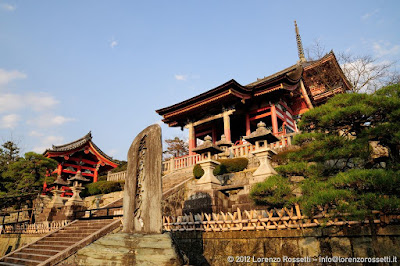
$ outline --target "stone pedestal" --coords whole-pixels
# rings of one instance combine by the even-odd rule
[[[70,198],[68,200],[65,205],[66,206],[79,205],[83,205],[83,201],[79,194],[80,194],[80,192],[86,188],[79,186],[73,186],[69,188],[72,190],[73,194],[74,195]]]
[[[62,201],[61,195],[63,192],[63,191],[56,189],[55,189],[51,191],[53,195],[52,200],[48,208],[57,207],[55,208],[64,206],[63,199]]]
[[[273,175],[277,174],[277,173],[273,168],[271,165],[270,160],[271,156],[276,153],[275,151],[270,149],[271,148],[264,147],[263,148],[253,151],[252,154],[256,156],[259,160],[260,161],[260,165],[257,169],[253,174],[253,177],[249,180],[249,184],[252,184],[264,181],[267,178]]]
[[[172,266],[183,265],[183,262],[180,256],[176,251],[169,233],[144,235],[140,234],[114,233],[116,234],[109,234],[103,237],[89,245],[81,249],[75,254],[66,260],[63,265],[139,265]]]
[[[199,162],[200,165],[204,171],[204,175],[197,181],[197,185],[201,185],[205,189],[212,189],[213,185],[220,185],[220,181],[214,176],[213,171],[214,170],[216,166],[220,164],[218,161],[215,161],[210,159],[206,159],[206,160]]]

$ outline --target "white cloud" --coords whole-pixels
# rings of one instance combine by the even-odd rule
[[[175,79],[180,81],[184,81],[187,80],[187,75],[183,75],[175,74]]]
[[[30,133],[29,131],[29,136],[38,137],[42,137],[45,135],[42,133],[38,132],[34,130],[33,129]]]
[[[60,136],[54,136],[50,135],[42,138],[41,141],[40,145],[35,147],[32,149],[33,151],[38,153],[42,153],[53,145],[58,145],[63,144],[64,140],[64,137]]]
[[[47,110],[52,107],[59,103],[55,98],[51,96],[44,93],[33,93],[19,94],[5,93],[0,95],[0,113],[4,112],[8,112],[18,110],[25,108],[31,109],[37,112]]]
[[[376,53],[378,57],[389,55],[395,55],[399,53],[400,49],[400,45],[393,45],[389,42],[380,40],[382,41],[376,42],[374,42],[373,45],[374,52]]]
[[[20,119],[19,115],[15,114],[4,115],[0,120],[0,128],[8,128],[12,129],[16,127]]]
[[[361,17],[363,20],[367,20],[371,17],[379,12],[379,9],[376,9],[371,12],[365,14]]]
[[[24,101],[22,96],[17,94],[6,93],[4,94],[0,94],[0,113],[13,111],[18,110],[24,107]]]
[[[13,11],[17,8],[15,7],[17,6],[6,3],[3,3],[2,5],[1,3],[1,8],[4,10],[9,11]]]
[[[113,48],[118,45],[118,42],[116,40],[112,40],[110,43],[110,47]]]
[[[118,151],[117,149],[112,149],[108,151],[107,154],[108,155],[112,157],[116,155]]]
[[[27,105],[31,106],[34,111],[40,111],[45,110],[54,106],[59,103],[54,97],[47,95],[44,93],[28,93],[25,97],[25,101]]]
[[[44,114],[28,121],[26,122],[30,125],[33,125],[40,128],[44,128],[56,126],[60,126],[68,122],[71,122],[76,120],[74,118],[70,118],[59,115],[54,115]]]
[[[0,69],[0,86],[2,86],[6,85],[12,81],[18,79],[24,79],[28,76],[27,75],[19,71],[15,70],[8,71],[4,69]]]

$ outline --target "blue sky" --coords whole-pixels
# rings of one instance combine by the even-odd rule
[[[19,143],[24,152],[32,150],[42,152],[53,144],[63,144],[81,137],[91,130],[94,142],[105,152],[117,159],[126,159],[126,153],[134,137],[145,127],[154,123],[160,123],[160,118],[154,110],[168,106],[213,88],[233,78],[241,84],[247,84],[296,63],[297,53],[293,21],[297,20],[304,47],[310,47],[316,39],[324,44],[327,50],[344,51],[356,54],[369,54],[383,61],[397,61],[396,66],[399,70],[400,48],[400,2],[380,0],[371,1],[150,1],[33,1],[0,0],[0,142],[11,138]],[[187,137],[187,132],[162,125],[164,139],[175,136]]]

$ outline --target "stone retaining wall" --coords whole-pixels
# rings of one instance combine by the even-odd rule
[[[4,234],[0,235],[0,257],[1,257],[23,246],[33,242],[44,236],[45,234],[28,235],[26,234]]]
[[[114,192],[107,194],[103,194],[91,196],[89,196],[83,199],[85,207],[88,209],[100,208],[105,206],[119,199],[123,198],[124,192],[125,191],[116,191],[118,192]]]
[[[317,263],[320,257],[331,256],[350,257],[372,257],[397,256],[400,260],[400,225],[390,225],[383,227],[373,226],[334,227],[306,229],[302,230],[284,230],[221,232],[173,232],[173,238],[180,250],[182,250],[189,259],[191,265],[238,265],[242,263],[231,263],[227,261],[229,256],[233,256],[235,260],[241,258],[238,256],[249,256],[250,263],[246,263],[246,265],[270,265],[269,263],[263,264],[252,263],[253,260],[259,258],[279,258],[283,259],[284,256],[297,258],[306,257],[315,258],[317,262],[311,262],[315,265],[336,265],[333,263],[327,263],[323,264]],[[293,263],[279,263],[275,265],[296,265]],[[361,264],[351,264],[354,265],[363,265]]]

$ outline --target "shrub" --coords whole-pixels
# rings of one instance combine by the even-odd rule
[[[123,187],[122,187],[120,182],[116,181],[99,181],[95,183],[91,183],[87,185],[86,184],[86,188],[87,189],[82,192],[83,196],[88,196],[101,194],[105,194],[117,191],[121,191]]]
[[[196,164],[193,169],[193,173],[194,177],[198,179],[202,177],[204,175],[204,171],[200,165],[198,164]]]
[[[248,159],[244,158],[234,158],[232,159],[222,159],[218,160],[226,169],[226,173],[230,173],[242,171],[247,167],[248,163]]]
[[[255,201],[256,205],[267,205],[273,207],[282,207],[291,203],[294,199],[291,193],[291,190],[288,179],[278,175],[273,175],[263,182],[257,183],[253,186],[250,192],[250,198]]]
[[[219,164],[221,165],[217,165],[213,171],[213,174],[216,175],[221,175],[227,173],[227,169],[225,165],[223,164]]]
[[[98,177],[98,181],[107,181],[107,175],[103,175]]]

